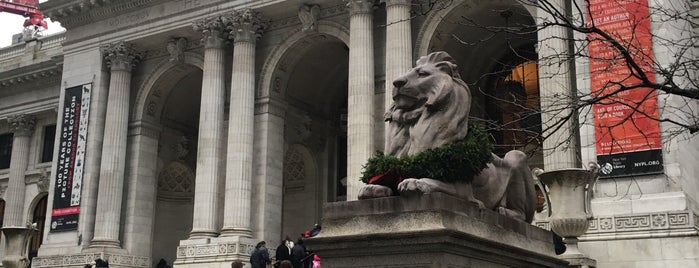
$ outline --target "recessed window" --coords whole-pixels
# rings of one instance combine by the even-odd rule
[[[6,169],[10,167],[11,152],[12,150],[13,133],[7,133],[3,134],[0,134],[0,169]]]
[[[53,155],[55,135],[56,133],[56,125],[49,125],[44,127],[43,145],[42,149],[41,162],[43,163],[52,161]]]

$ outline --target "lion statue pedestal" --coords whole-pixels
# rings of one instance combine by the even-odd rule
[[[392,95],[394,102],[385,114],[385,120],[389,122],[386,153],[368,160],[363,178],[368,184],[359,190],[358,201],[325,204],[322,223],[323,229],[319,236],[309,239],[307,246],[321,257],[325,268],[359,267],[566,267],[568,262],[555,258],[552,233],[531,225],[535,204],[534,181],[523,151],[510,151],[502,158],[492,154],[488,145],[481,151],[478,144],[487,144],[488,140],[474,138],[480,130],[471,129],[468,123],[471,95],[467,85],[461,80],[455,61],[446,52],[435,52],[418,60],[415,67],[394,81]]]
[[[567,267],[567,262],[556,258],[553,251],[552,236],[550,232],[524,222],[488,209],[480,209],[475,205],[444,193],[437,192],[429,194],[380,198],[325,204],[322,223],[323,229],[318,236],[308,239],[307,247],[320,256],[324,267],[342,268],[371,267],[471,267],[487,268],[496,267]]]

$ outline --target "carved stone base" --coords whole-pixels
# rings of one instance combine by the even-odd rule
[[[85,264],[89,264],[96,259],[100,258],[109,262],[110,268],[147,268],[151,266],[151,262],[150,258],[146,257],[127,255],[99,252],[90,252],[88,253],[84,253],[68,255],[42,256],[33,258],[32,263],[32,268],[51,267],[60,267],[83,268]]]
[[[24,268],[29,267],[29,260],[27,257],[27,249],[31,238],[35,230],[27,227],[5,227],[1,229],[6,238],[5,247],[5,255],[2,259],[2,263],[3,267]]]
[[[308,240],[307,247],[321,257],[323,266],[336,268],[363,267],[480,267],[486,268],[523,267],[566,267],[566,262],[554,257],[552,233],[521,221],[510,218],[489,210],[481,210],[465,201],[445,194],[434,193],[415,197],[390,197],[347,202],[330,203],[325,205],[322,224],[323,228],[319,235]]]
[[[568,267],[571,268],[596,268],[596,260],[592,259],[588,257],[568,257],[564,255],[561,255],[560,258],[564,260],[569,262]]]
[[[250,238],[235,236],[229,237],[221,237],[197,239],[181,240],[177,250],[177,258],[174,263],[174,267],[181,268],[210,268],[215,267],[226,268],[230,268],[233,261],[239,260],[245,263],[249,262],[250,254],[258,241],[254,239]]]

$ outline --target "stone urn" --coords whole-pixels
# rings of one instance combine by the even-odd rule
[[[540,186],[541,189],[546,189],[545,194],[549,215],[549,223],[552,231],[564,238],[567,248],[563,256],[566,257],[587,257],[578,250],[578,237],[584,234],[587,230],[589,226],[588,220],[592,218],[591,206],[592,188],[598,177],[599,164],[591,162],[588,169],[576,168],[572,168],[549,171],[544,171],[540,169],[533,171],[539,179],[546,187]]]
[[[2,260],[3,267],[16,268],[25,268],[29,267],[29,260],[27,255],[29,243],[36,230],[31,227],[12,226],[8,227],[3,227],[2,231],[5,236],[5,241],[6,245],[5,250],[5,255]]]

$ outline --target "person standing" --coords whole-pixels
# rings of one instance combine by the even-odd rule
[[[255,249],[252,253],[250,258],[251,268],[265,268],[267,264],[271,263],[268,250],[267,250],[265,241],[261,241],[256,245]]]
[[[306,255],[306,249],[303,241],[302,238],[298,238],[297,243],[292,247],[291,254],[290,258],[293,266],[293,268],[304,268],[303,263],[302,261]]]
[[[285,260],[290,260],[291,253],[291,249],[293,244],[294,243],[289,240],[292,240],[287,236],[276,249],[276,261],[274,265],[274,267],[280,267],[280,263]]]

